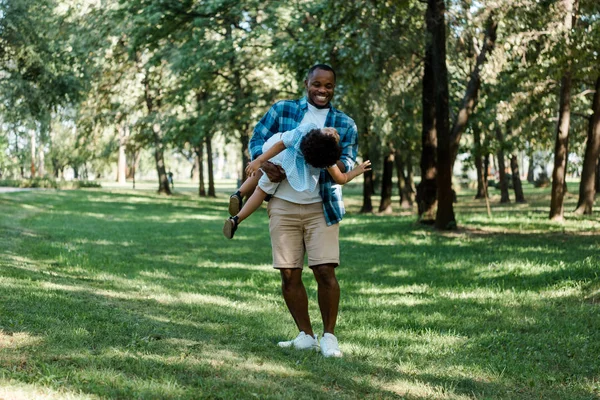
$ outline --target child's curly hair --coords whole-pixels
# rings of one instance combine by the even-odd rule
[[[324,132],[320,129],[313,129],[305,135],[300,144],[300,149],[307,163],[316,168],[325,168],[334,165],[340,158],[342,150],[338,143],[338,139],[333,135]]]

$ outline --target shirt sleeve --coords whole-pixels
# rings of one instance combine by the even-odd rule
[[[350,122],[351,122],[346,131],[346,134],[340,138],[340,145],[342,149],[342,153],[340,159],[346,168],[345,172],[349,172],[354,166],[356,162],[357,153],[358,147],[358,136],[356,124],[351,119]]]
[[[279,128],[278,118],[279,114],[277,108],[277,104],[274,104],[255,126],[252,137],[249,143],[249,148],[252,161],[262,154],[262,147],[263,145],[269,137],[278,132]]]

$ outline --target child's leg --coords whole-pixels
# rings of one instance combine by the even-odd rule
[[[240,223],[249,216],[260,207],[262,203],[265,199],[267,195],[267,193],[263,191],[260,187],[256,187],[253,193],[243,206],[239,213],[237,215],[238,219],[238,223]]]
[[[246,197],[251,195],[257,186],[260,179],[262,175],[263,174],[261,170],[259,169],[255,174],[247,178],[243,183],[238,190],[242,197]]]
[[[262,175],[262,171],[258,170],[253,176],[248,177],[236,192],[230,196],[228,209],[231,216],[237,215],[241,210],[243,203],[243,198],[251,195],[254,191]]]

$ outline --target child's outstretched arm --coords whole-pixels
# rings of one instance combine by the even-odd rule
[[[275,143],[271,148],[264,153],[257,157],[256,159],[249,163],[245,170],[247,176],[251,176],[259,169],[263,162],[267,161],[278,154],[286,148],[286,147],[282,140]]]
[[[345,184],[360,175],[367,171],[371,170],[371,163],[369,159],[357,166],[349,172],[345,173],[341,172],[337,164],[327,168],[328,172],[336,183],[341,185]]]

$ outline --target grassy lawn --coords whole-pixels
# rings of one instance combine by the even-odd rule
[[[526,187],[527,205],[499,205],[497,191],[492,199],[492,219],[488,218],[483,201],[475,201],[471,191],[461,191],[455,210],[460,230],[444,234],[415,223],[416,216],[406,212],[384,215],[358,215],[361,199],[358,186],[345,188],[348,213],[341,226],[342,265],[337,269],[343,296],[337,330],[344,359],[325,359],[319,354],[277,348],[276,341],[294,337],[297,333],[280,294],[279,274],[272,269],[266,210],[262,209],[245,222],[230,242],[221,233],[231,181],[220,184],[217,199],[198,198],[192,185],[184,183],[173,197],[157,196],[153,184],[133,190],[124,187],[70,191],[35,191],[0,194],[0,398],[92,399],[96,398],[349,399],[600,399],[600,203],[593,217],[576,217],[568,213],[565,224],[548,222],[549,190]],[[305,276],[315,333],[323,330],[316,301],[316,285],[308,270]],[[566,211],[574,210],[576,184],[567,198]]]

